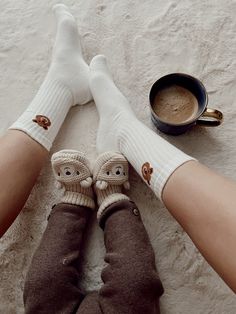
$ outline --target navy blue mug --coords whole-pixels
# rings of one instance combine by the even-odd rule
[[[174,135],[178,135],[183,133],[196,124],[204,126],[219,126],[223,121],[223,114],[219,110],[207,108],[208,102],[208,95],[206,90],[203,84],[196,78],[186,74],[180,73],[173,73],[162,77],[155,82],[152,87],[150,91],[149,97],[151,113],[152,120],[155,126],[161,131],[168,134]],[[153,109],[154,104],[157,93],[166,88],[170,87],[172,86],[179,86],[187,90],[193,94],[196,98],[198,103],[198,109],[195,116],[191,120],[180,123],[172,123],[162,120]]]

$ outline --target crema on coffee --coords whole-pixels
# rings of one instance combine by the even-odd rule
[[[159,91],[156,96],[153,105],[153,109],[156,114],[162,121],[175,124],[187,122],[196,117],[198,110],[198,102],[196,97],[188,90],[182,87],[177,85],[172,85],[174,86],[167,87]]]

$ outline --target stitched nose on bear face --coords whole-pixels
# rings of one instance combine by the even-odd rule
[[[71,172],[67,171],[66,170],[66,175],[71,175]]]
[[[122,164],[118,164],[114,166],[113,166],[111,170],[111,173],[115,176],[123,177],[122,176],[122,175],[124,171],[124,166]]]

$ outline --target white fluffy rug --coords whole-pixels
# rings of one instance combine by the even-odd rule
[[[205,164],[230,177],[236,179],[236,142],[235,138],[236,104],[236,2],[232,0],[164,0],[113,0],[64,1],[75,14],[82,37],[85,57],[88,63],[95,54],[102,53],[108,57],[110,67],[117,85],[129,99],[134,110],[142,121],[152,128],[148,104],[148,93],[153,82],[161,76],[171,72],[185,72],[200,78],[205,84],[210,96],[209,106],[216,107],[224,112],[225,118],[223,125],[217,128],[197,128],[179,137],[166,137],[170,141]],[[156,254],[157,266],[165,288],[165,293],[161,300],[162,314],[236,314],[236,299],[234,295],[203,259],[186,234],[134,172],[130,176],[132,187],[130,195],[137,202]],[[21,113],[35,94],[47,71],[55,34],[55,25],[51,7],[57,1],[47,0],[0,0],[0,130],[2,134]],[[0,314],[23,314],[22,293],[26,271],[33,253],[46,226],[46,218],[50,210],[51,205],[57,201],[50,165],[48,160],[24,209],[12,227],[0,242]],[[84,107],[71,109],[51,152],[65,148],[85,150],[91,159],[96,157],[95,143],[98,116],[93,102]],[[88,231],[87,248],[84,259],[84,272],[82,285],[85,290],[97,289],[101,286],[100,273],[103,266],[104,251],[102,234],[94,218]]]

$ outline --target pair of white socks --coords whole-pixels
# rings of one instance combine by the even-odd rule
[[[182,164],[193,159],[164,140],[138,120],[132,110],[128,101],[116,87],[108,70],[105,57],[101,56],[94,57],[89,67],[85,62],[82,55],[81,47],[75,19],[69,12],[67,7],[61,4],[53,7],[57,20],[57,32],[51,65],[48,73],[36,96],[26,110],[10,128],[23,131],[43,146],[49,150],[71,106],[78,104],[82,105],[94,99],[97,107],[100,119],[97,137],[97,147],[98,153],[109,151],[120,151],[128,160],[155,194],[161,199],[163,189],[170,175]]]

